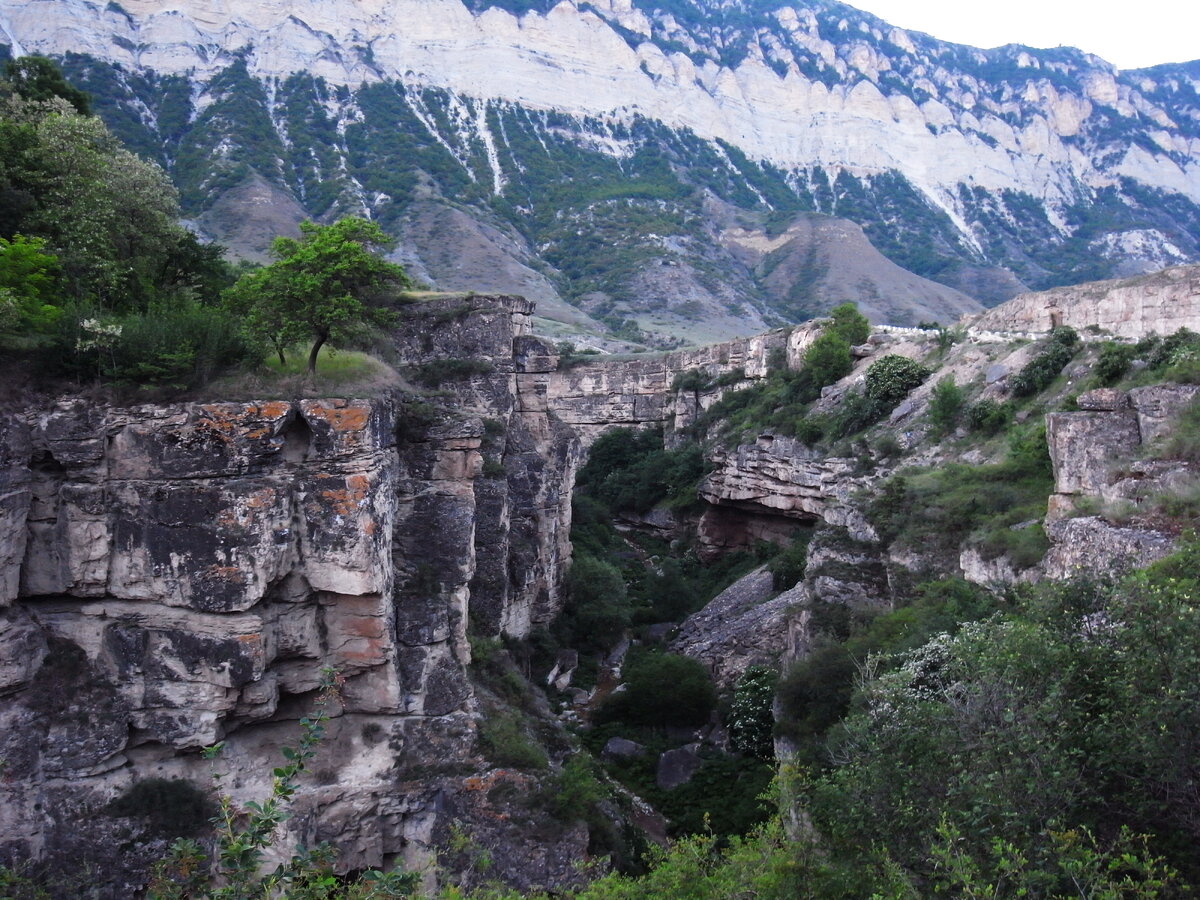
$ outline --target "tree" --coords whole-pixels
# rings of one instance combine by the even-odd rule
[[[935,384],[930,396],[929,413],[930,420],[939,434],[945,434],[952,430],[957,424],[964,408],[964,392],[956,383],[953,375],[946,375]]]
[[[37,238],[27,238],[17,235],[10,241],[0,236],[0,333],[11,332],[24,334],[43,332],[59,318],[60,310],[57,304],[60,266],[55,256],[44,252],[45,242]]]
[[[25,56],[9,60],[5,65],[5,80],[12,91],[24,99],[36,101],[46,101],[57,97],[66,100],[81,115],[90,115],[90,100],[87,94],[71,85],[64,77],[56,64],[50,59],[40,56]]]
[[[62,265],[65,292],[76,300],[94,302],[110,313],[146,308],[162,295],[169,257],[187,234],[178,223],[177,194],[162,169],[127,151],[98,118],[80,115],[62,98],[45,100],[10,98],[0,101],[0,149],[5,157],[0,166],[0,234],[10,238],[17,233],[44,238]]]
[[[835,383],[853,370],[853,359],[850,355],[850,343],[835,332],[826,331],[814,340],[805,353],[804,363],[813,385],[817,389]]]
[[[385,260],[376,252],[394,247],[394,242],[376,224],[360,218],[346,217],[327,227],[311,222],[300,223],[301,238],[277,237],[270,251],[276,261],[260,270],[244,275],[227,294],[227,303],[235,310],[244,314],[251,332],[272,343],[283,359],[283,348],[302,338],[312,339],[307,368],[310,375],[315,374],[317,357],[324,344],[344,342],[367,325],[385,326],[392,321],[392,313],[382,305],[389,292],[412,285],[403,268]]]
[[[857,309],[856,305],[850,301],[833,308],[830,312],[831,324],[828,330],[842,338],[852,346],[865,343],[870,335],[870,323]]]

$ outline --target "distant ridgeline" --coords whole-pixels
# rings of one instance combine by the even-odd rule
[[[541,300],[563,298],[611,325],[669,332],[681,323],[727,317],[746,332],[815,314],[849,298],[865,307],[890,289],[891,269],[846,286],[826,277],[837,261],[812,229],[793,231],[797,216],[816,213],[852,220],[887,259],[932,282],[908,309],[875,312],[897,324],[914,324],[928,313],[952,321],[976,299],[990,306],[1020,291],[1146,271],[1200,257],[1200,95],[1197,63],[1123,73],[1078,50],[1007,47],[985,52],[897,29],[865,13],[828,1],[804,9],[730,3],[717,10],[685,1],[617,9],[500,3],[508,12],[444,0],[445,11],[401,2],[374,16],[339,2],[215,23],[189,19],[189,3],[169,14],[134,15],[116,5],[83,9],[64,3],[38,4],[38,17],[62,15],[51,29],[15,0],[0,0],[0,27],[26,51],[60,56],[71,80],[91,93],[97,110],[128,146],[164,165],[180,189],[184,210],[209,234],[252,256],[283,223],[367,210],[401,241],[401,257],[417,275],[440,287],[515,290]]]

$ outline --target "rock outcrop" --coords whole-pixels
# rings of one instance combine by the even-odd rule
[[[477,781],[528,783],[532,776],[492,769],[476,743],[478,709],[469,671],[468,620],[478,634],[522,634],[555,614],[568,545],[569,501],[579,442],[550,412],[536,383],[553,360],[518,353],[530,306],[518,298],[442,298],[412,308],[395,351],[410,374],[455,371],[446,361],[471,357],[474,375],[454,378],[428,401],[404,394],[373,399],[195,403],[117,408],[69,400],[4,417],[0,481],[0,742],[5,798],[0,807],[0,858],[36,859],[52,875],[92,868],[100,897],[127,897],[137,891],[156,846],[135,821],[112,814],[110,803],[147,778],[180,778],[207,790],[210,766],[195,751],[223,740],[224,788],[241,802],[266,796],[279,746],[297,740],[295,721],[311,704],[323,670],[332,666],[344,681],[337,709],[279,847],[330,840],[347,870],[404,861],[415,868],[432,861],[453,827],[466,829],[483,846],[505,847],[490,875],[524,886],[565,884],[580,877],[572,865],[586,856],[587,828],[533,837]]]
[[[1171,430],[1180,413],[1200,395],[1200,386],[1160,384],[1123,391],[1104,389],[1083,393],[1076,402],[1082,411],[1053,413],[1046,416],[1047,436],[1055,477],[1055,493],[1050,497],[1046,530],[1053,544],[1042,566],[1049,578],[1066,578],[1079,573],[1113,573],[1148,564],[1172,552],[1176,539],[1169,521],[1153,510],[1155,498],[1185,491],[1195,483],[1190,463],[1180,460],[1144,458]]]
[[[1082,330],[1090,326],[1095,326],[1120,337],[1138,339],[1153,333],[1164,336],[1183,328],[1200,331],[1200,266],[1178,266],[1149,274],[1122,280],[1099,281],[1019,295],[973,320],[972,329],[1006,332],[1043,332],[1060,325]]]
[[[773,576],[764,566],[737,580],[700,610],[686,619],[669,645],[669,651],[698,659],[708,667],[719,687],[724,690],[732,689],[741,675],[751,665],[777,666],[787,644],[788,622],[796,598],[786,593],[778,594],[773,587]]]

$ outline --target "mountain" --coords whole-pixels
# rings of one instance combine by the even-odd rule
[[[253,5],[72,0],[0,0],[0,37],[13,51],[57,55],[125,142],[168,168],[197,227],[247,256],[263,252],[268,235],[294,227],[297,218],[366,211],[401,239],[397,256],[434,286],[527,292],[565,330],[588,327],[588,315],[628,338],[678,335],[692,341],[754,331],[853,299],[897,325],[955,317],[1023,291],[1148,271],[1200,257],[1200,62],[1125,72],[1077,49],[969,48],[898,28],[841,3],[694,2],[687,0],[560,2],[425,0],[283,0]],[[823,260],[852,257],[870,272],[854,279],[823,275]]]

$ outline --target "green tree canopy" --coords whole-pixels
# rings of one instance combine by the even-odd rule
[[[44,252],[46,242],[37,238],[27,238],[17,235],[10,241],[0,236],[0,332],[42,332],[56,321],[61,311],[56,306],[60,268],[57,258]]]
[[[856,305],[850,301],[833,308],[829,314],[832,322],[828,330],[836,334],[853,346],[865,343],[870,335],[870,323],[857,309]]]
[[[68,82],[56,64],[46,57],[31,55],[9,60],[5,63],[4,77],[5,86],[10,91],[27,100],[44,101],[60,98],[67,101],[80,115],[89,115],[91,111],[89,96]]]
[[[312,341],[308,359],[308,371],[314,374],[319,350],[327,343],[339,343],[351,338],[366,325],[384,326],[392,320],[392,312],[383,305],[395,292],[412,284],[402,267],[384,260],[378,253],[395,244],[376,224],[360,218],[346,217],[329,226],[303,221],[300,239],[278,237],[270,249],[275,261],[264,268],[244,275],[226,294],[229,307],[245,315],[250,331],[273,345],[281,356],[284,348],[301,339]]]

